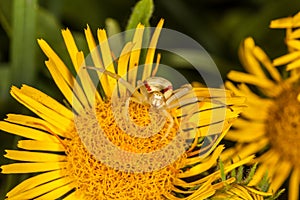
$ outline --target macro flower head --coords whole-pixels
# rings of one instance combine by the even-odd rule
[[[227,140],[235,141],[236,145],[232,148],[228,149],[224,155],[236,160],[255,153],[258,157],[254,160],[259,164],[257,171],[249,185],[257,185],[263,178],[267,171],[267,177],[270,181],[269,192],[277,192],[287,179],[288,181],[288,195],[290,200],[299,199],[300,161],[299,163],[300,143],[300,116],[299,112],[300,108],[299,96],[300,90],[300,83],[298,67],[299,63],[299,41],[295,38],[299,37],[299,29],[294,29],[299,27],[299,13],[296,16],[272,21],[270,26],[273,28],[287,28],[287,36],[286,41],[289,51],[286,55],[277,58],[272,61],[262,49],[256,45],[252,38],[247,38],[242,44],[240,48],[240,58],[244,68],[248,73],[233,71],[228,74],[228,78],[233,81],[226,82],[226,87],[238,95],[246,95],[248,108],[242,113],[241,117],[235,122],[234,127],[226,136]],[[286,70],[281,70],[276,66],[286,64]],[[233,82],[237,83],[236,86]]]
[[[214,167],[224,147],[217,146],[244,107],[244,98],[234,95],[228,90],[199,87],[193,87],[189,84],[185,84],[174,90],[170,80],[156,76],[161,55],[157,54],[155,64],[154,60],[156,47],[163,24],[162,19],[154,30],[145,55],[145,60],[141,59],[144,28],[140,23],[136,28],[132,39],[122,47],[119,55],[111,49],[105,30],[99,29],[97,33],[99,43],[98,47],[89,27],[85,29],[86,40],[90,51],[90,60],[85,59],[83,52],[79,51],[70,31],[66,29],[61,31],[76,74],[76,78],[63,61],[44,40],[39,39],[38,43],[48,59],[45,63],[56,84],[66,99],[65,106],[44,93],[25,84],[21,88],[11,87],[11,94],[14,98],[33,112],[37,116],[30,116],[18,114],[9,114],[5,120],[0,122],[0,129],[10,133],[24,137],[18,143],[19,150],[6,150],[6,157],[18,162],[1,166],[3,174],[38,173],[22,182],[7,193],[7,199],[158,199],[204,199],[209,197],[226,184],[230,184],[233,179],[217,182],[222,175],[217,171],[208,177],[206,171]],[[234,164],[227,164],[225,170],[233,169],[250,161],[253,157],[249,156]],[[143,68],[137,67],[143,63]]]

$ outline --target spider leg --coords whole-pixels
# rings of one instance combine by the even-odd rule
[[[174,121],[172,116],[167,110],[163,109],[163,112],[167,118],[170,123],[168,126],[167,131],[163,138],[162,139],[166,138],[169,134],[171,130],[171,129],[174,125]]]
[[[186,84],[182,86],[179,89],[175,90],[171,96],[167,99],[166,104],[168,108],[173,108],[177,106],[175,106],[171,105],[182,97],[187,94],[192,90],[192,86],[190,84]],[[181,104],[181,103],[179,100],[177,103]]]
[[[145,100],[145,97],[136,90],[130,83],[125,80],[119,75],[111,72],[107,70],[101,68],[97,68],[92,66],[87,66],[83,68],[92,69],[98,71],[115,79],[121,84],[126,87],[126,88],[131,94],[142,102],[146,101]]]
[[[150,93],[148,93],[144,83],[140,80],[138,80],[137,83],[138,87],[140,90],[141,94],[145,97],[147,97],[148,100],[149,94]]]

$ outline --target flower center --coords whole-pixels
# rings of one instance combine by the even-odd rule
[[[101,128],[103,134],[115,145],[120,149],[127,152],[144,154],[161,148],[167,144],[176,134],[178,129],[175,125],[169,131],[168,136],[165,137],[168,127],[168,122],[164,123],[161,130],[156,134],[147,138],[140,138],[126,134],[125,130],[118,127],[121,122],[117,123],[112,110],[111,102],[99,102],[96,107],[96,114],[97,122],[96,124],[88,118],[94,110],[87,110],[83,113],[79,114],[75,121],[77,130],[71,140],[66,140],[67,165],[64,171],[65,174],[72,179],[79,194],[84,195],[84,199],[163,199],[163,195],[171,191],[173,187],[173,182],[176,177],[179,170],[182,166],[187,154],[182,154],[173,162],[162,168],[152,171],[143,172],[127,171],[122,171],[108,165],[95,157],[87,147],[89,144],[83,141],[90,141],[95,142],[93,148],[97,148],[102,145],[101,141],[90,140],[90,138],[97,138],[99,127]],[[149,108],[140,104],[134,103],[130,103],[128,113],[132,121],[141,127],[146,126],[150,123],[150,120],[161,120],[159,115],[153,114],[152,118],[149,117]],[[110,157],[110,162],[114,162],[114,153]],[[85,131],[81,136],[79,131]],[[122,161],[117,165],[122,166]],[[126,162],[127,157],[122,158]],[[151,162],[155,163],[155,159]],[[120,105],[122,108],[124,105]],[[174,151],[177,151],[175,147]]]
[[[299,157],[300,151],[300,103],[297,99],[297,96],[300,90],[300,88],[294,88],[296,87],[285,90],[275,99],[274,105],[270,107],[269,112],[269,117],[266,124],[266,131],[270,139],[270,142],[273,148],[280,154],[282,158],[289,160],[294,166],[300,166],[300,161]]]

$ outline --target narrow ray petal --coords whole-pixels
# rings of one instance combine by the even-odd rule
[[[40,172],[44,172],[59,169],[63,168],[66,164],[66,162],[50,162],[46,163],[15,163],[1,166],[2,171],[1,173],[7,174],[12,173],[10,174],[17,173],[29,173]]]
[[[71,87],[69,84],[60,73],[57,69],[57,67],[55,63],[52,59],[47,60],[45,63],[54,81],[59,89],[65,97],[70,105],[72,105],[74,100],[74,95]],[[75,80],[72,80],[72,86],[74,81]]]
[[[254,56],[255,43],[253,39],[254,38],[248,37],[250,38],[246,38],[243,44],[245,44],[239,50],[239,52],[240,58],[246,70],[252,74],[253,74],[261,78],[267,78],[261,67],[261,66],[255,55]]]
[[[57,68],[59,71],[59,73],[63,78],[69,86],[72,86],[74,82],[74,78],[69,70],[62,60],[60,58],[52,49],[44,40],[40,39],[39,38],[38,43],[39,45],[45,54],[49,59],[49,60],[53,60],[52,61],[55,66],[60,66]],[[54,78],[53,75],[52,77]],[[61,91],[63,92],[62,89]]]
[[[107,70],[113,73],[115,73],[114,65],[113,64],[113,60],[111,54],[112,53],[109,46],[107,38],[106,31],[102,29],[98,29],[97,35],[98,33],[98,39],[100,44],[100,48],[102,56],[104,67]],[[116,81],[115,79],[111,77],[107,77],[108,81],[108,87],[103,87],[104,90],[106,95],[110,97],[111,95],[112,90],[114,89],[116,85]],[[101,82],[102,84],[102,79]],[[104,76],[106,76],[105,74]]]
[[[78,72],[80,67],[81,67],[81,64],[78,65],[77,59],[76,57],[78,52],[79,52],[74,39],[69,29],[68,28],[64,30],[62,30],[62,35],[66,46],[70,57],[73,65],[76,71],[77,72]]]
[[[43,141],[31,140],[19,140],[18,143],[18,148],[29,150],[45,151],[58,152],[64,152],[65,150],[64,146],[58,141],[56,142]]]
[[[292,48],[296,50],[300,50],[300,41],[298,40],[288,40],[287,43],[288,47]]]
[[[103,64],[101,60],[100,53],[98,49],[94,38],[92,34],[91,30],[89,26],[87,26],[87,28],[85,30],[85,34],[88,45],[93,62],[95,67],[99,67],[103,68]]]
[[[27,151],[13,150],[5,150],[6,154],[4,156],[7,158],[14,160],[24,161],[33,162],[53,162],[66,161],[66,156],[64,155],[60,155],[52,153],[34,152]]]
[[[61,178],[56,180],[40,185],[28,190],[18,194],[9,198],[9,200],[13,200],[28,199],[33,199],[41,195],[49,192],[57,188],[59,188],[68,184],[71,182],[70,179],[66,178]]]
[[[282,79],[280,73],[274,67],[268,56],[266,54],[260,47],[256,46],[253,51],[253,52],[256,57],[264,66],[270,74],[272,78],[278,82],[280,82]]]
[[[64,200],[85,200],[85,197],[81,196],[83,195],[77,194],[79,193],[75,191],[75,192],[72,193],[63,199]]]
[[[143,37],[144,29],[144,25],[143,25],[139,23],[135,31],[132,42],[134,45],[130,56],[129,67],[128,80],[133,86],[134,88],[136,85],[137,73],[139,62],[140,55],[142,46]]]
[[[35,198],[35,200],[41,200],[60,199],[58,198],[66,194],[72,190],[73,188],[74,190],[74,186],[71,185],[73,184],[66,184],[66,185],[59,187],[43,195],[38,197],[39,198]]]
[[[72,124],[72,120],[66,118],[59,113],[59,110],[53,110],[46,105],[45,105],[41,102],[40,102],[36,99],[34,99],[27,95],[28,91],[23,91],[23,88],[19,89],[13,86],[11,90],[11,95],[21,103],[31,110],[32,111],[56,127],[64,127],[65,130],[69,128],[70,124]]]
[[[161,30],[163,25],[164,21],[165,20],[161,19],[158,24],[154,32],[152,37],[148,48],[146,57],[145,66],[143,73],[142,80],[144,80],[151,76],[152,66],[155,53],[156,47]]]
[[[72,137],[68,134],[68,132],[71,128],[71,126],[70,125],[69,130],[62,130],[63,128],[67,128],[65,127],[55,127],[51,124],[39,118],[29,116],[18,114],[8,114],[6,119],[5,120],[5,121],[21,125],[30,127],[36,129],[38,129],[49,132],[50,131],[55,134],[64,137],[68,138]]]
[[[223,146],[220,146],[214,150],[213,154],[204,162],[195,166],[188,170],[182,173],[178,174],[178,178],[184,178],[194,176],[203,172],[207,170],[213,165],[215,164],[216,160],[219,156],[224,148]],[[190,165],[189,160],[185,161],[188,162],[185,164]],[[195,162],[194,160],[193,162]]]
[[[48,182],[62,177],[64,175],[62,175],[60,170],[55,170],[57,171],[52,171],[40,174],[27,179],[22,182],[15,187],[10,191],[7,194],[8,197],[14,196],[25,191],[33,188],[41,184],[47,183]]]
[[[119,58],[118,63],[118,75],[124,79],[125,80],[127,80],[127,74],[129,61],[130,55],[132,51],[132,49],[134,45],[133,43],[129,42],[124,47]],[[125,96],[127,88],[121,84],[119,84],[120,95],[123,96]],[[129,74],[131,73],[130,71]]]
[[[277,58],[273,60],[274,67],[275,66],[277,66],[284,65],[291,62],[291,61],[295,61],[293,60],[300,58],[300,51],[294,51],[296,52],[292,52]]]
[[[42,131],[41,131],[27,127],[22,126],[14,124],[8,122],[0,121],[0,129],[7,132],[24,137],[31,139],[42,141],[54,142],[58,141],[56,140],[58,139],[53,136]]]
[[[42,92],[37,89],[34,88],[26,85],[22,85],[21,89],[23,93],[25,93],[32,98],[42,103],[46,106],[55,111],[57,111],[66,118],[72,120],[74,116],[74,113],[65,106],[60,103],[56,100]]]
[[[242,82],[252,84],[262,88],[274,88],[275,86],[275,85],[271,80],[267,79],[259,78],[253,75],[248,74],[240,72],[234,71],[230,71],[232,72],[229,72],[227,76],[228,76],[229,79],[239,82]]]
[[[299,196],[299,188],[300,180],[299,165],[297,168],[296,166],[292,173],[290,178],[289,185],[289,200],[297,200]]]

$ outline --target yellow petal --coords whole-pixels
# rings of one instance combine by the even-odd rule
[[[296,28],[300,26],[300,12],[297,13],[297,14],[292,17],[289,17],[278,19],[271,21],[270,28]]]
[[[30,150],[45,151],[62,152],[66,151],[65,150],[64,146],[59,142],[40,141],[32,140],[19,140],[17,146],[22,149]]]
[[[262,68],[255,55],[254,56],[255,43],[253,39],[254,38],[248,37],[244,42],[244,46],[240,47],[239,51],[239,55],[243,65],[246,70],[252,74],[262,78],[266,78],[266,76]]]
[[[79,52],[73,37],[69,29],[67,29],[62,31],[62,34],[70,56],[74,67],[81,81],[84,93],[77,93],[78,98],[79,98],[83,105],[87,106],[88,105],[86,100],[88,100],[85,98],[95,98],[95,95],[97,95],[97,93],[92,84],[89,76],[86,70],[81,70],[79,74],[79,72],[80,68],[84,65],[85,67],[84,61],[84,57],[83,52]],[[85,92],[86,96],[83,96]],[[91,100],[88,102],[92,102]],[[99,96],[96,97],[99,98]]]
[[[253,53],[256,57],[265,67],[270,74],[273,79],[279,82],[281,81],[281,76],[279,72],[274,67],[270,60],[266,54],[261,48],[256,46],[253,51]]]
[[[97,31],[98,37],[98,41],[99,39],[101,53],[105,69],[113,73],[115,73],[112,56],[111,55],[112,53],[109,46],[107,38],[106,31],[102,29],[98,29],[98,33]],[[110,97],[111,95],[112,90],[114,89],[116,85],[116,81],[115,79],[111,77],[107,77],[108,83],[107,87],[105,82],[107,81],[103,80],[104,82],[103,88],[107,96]],[[102,85],[103,84],[102,82],[102,78],[101,81]],[[105,76],[107,75],[102,75]]]
[[[5,120],[5,121],[21,125],[30,127],[35,129],[39,129],[45,131],[50,131],[55,134],[64,137],[68,138],[72,137],[68,134],[68,131],[71,129],[65,130],[61,130],[66,127],[55,127],[49,123],[39,118],[29,116],[18,114],[8,114],[6,119]]]
[[[273,195],[273,193],[267,192],[263,192],[250,187],[247,187],[247,191],[248,190],[251,192],[260,196],[269,196]],[[262,200],[265,198],[261,198]]]
[[[129,42],[124,47],[119,58],[118,63],[118,75],[124,79],[125,80],[127,80],[127,75],[129,59],[130,57],[131,51],[134,45],[133,43]],[[121,84],[119,84],[120,95],[123,96],[125,96],[127,88]],[[130,71],[129,74],[131,73]]]
[[[273,60],[273,64],[276,66],[284,65],[293,61],[296,59],[300,58],[300,51],[296,51],[289,53]]]
[[[2,121],[0,121],[0,129],[7,132],[24,137],[31,139],[42,141],[54,142],[57,141],[57,138],[49,134],[45,133],[45,132],[30,128],[14,124]]]
[[[254,160],[259,163],[263,163],[267,165],[273,165],[280,161],[280,155],[273,149],[269,149],[269,150],[265,152]]]
[[[25,93],[30,97],[45,105],[55,111],[59,111],[59,113],[68,119],[73,120],[74,114],[74,113],[56,100],[44,93],[32,87],[26,85],[22,85],[21,89],[23,93]]]
[[[2,172],[0,172],[6,174],[19,173],[27,173],[44,172],[53,170],[62,169],[66,164],[66,162],[48,162],[46,163],[15,163],[1,166]]]
[[[69,29],[64,29],[66,30],[62,30],[62,35],[66,46],[71,59],[73,65],[76,71],[77,72],[78,72],[81,65],[78,65],[77,58],[76,58],[78,51],[78,49],[75,42],[73,37]]]
[[[6,154],[4,156],[7,158],[15,160],[33,162],[51,162],[66,161],[66,156],[64,155],[60,155],[52,153],[36,152],[25,151],[15,150],[5,150]]]
[[[251,200],[252,198],[248,191],[247,190],[247,189],[239,185],[236,185],[230,189],[230,191],[232,194],[237,196],[241,198],[242,199],[246,199]]]
[[[38,197],[39,198],[35,198],[35,200],[41,200],[60,199],[58,198],[66,194],[72,190],[73,188],[74,190],[74,186],[71,185],[73,184],[66,184],[66,185],[59,187],[43,195]]]
[[[259,166],[256,170],[254,175],[252,179],[248,184],[248,186],[257,186],[261,180],[262,180],[266,173],[268,173],[268,167],[267,165],[263,163],[264,164],[259,165]]]
[[[291,171],[292,167],[290,163],[283,160],[281,160],[276,166],[276,172],[272,177],[273,179],[271,180],[270,187],[268,191],[269,192],[278,191],[278,190],[284,182],[288,177]]]
[[[137,27],[134,34],[133,41],[134,46],[131,52],[129,64],[129,67],[128,80],[134,88],[136,86],[137,78],[137,73],[139,62],[140,54],[142,46],[143,36],[144,29],[144,25],[143,25],[139,23],[137,26]]]
[[[242,142],[254,142],[258,140],[263,136],[265,135],[265,133],[264,129],[260,129],[256,127],[254,128],[251,127],[251,123],[249,123],[249,125],[248,129],[241,131],[231,130],[226,134],[225,138],[231,141]]]
[[[13,86],[11,89],[11,95],[17,100],[42,118],[50,123],[56,127],[64,127],[64,131],[65,130],[69,129],[70,124],[74,123],[73,122],[72,120],[65,117],[60,112],[60,110],[54,110],[51,107],[43,103],[46,103],[41,99],[39,99],[39,96],[30,95],[30,91],[34,92],[34,90],[28,90],[30,88],[28,87],[24,89],[23,88],[19,89]]]
[[[77,98],[77,96],[82,96],[82,93],[81,88],[76,87],[74,91],[76,95],[73,94],[73,88],[75,80],[71,73],[68,69],[63,62],[50,47],[44,40],[38,40],[38,42],[40,46],[49,59],[49,60],[45,62],[47,67],[60,91],[63,93],[67,100],[71,105],[76,105],[76,108],[80,109],[80,104]]]
[[[145,65],[143,73],[142,80],[144,80],[150,77],[151,75],[153,61],[155,53],[156,47],[161,30],[163,25],[164,21],[165,20],[161,19],[158,24],[154,32],[150,42],[149,46],[147,50],[146,60],[145,61]]]
[[[71,182],[70,179],[65,178],[61,178],[56,180],[37,186],[36,187],[18,194],[7,199],[11,200],[30,199],[34,199],[39,196],[43,194],[47,193],[53,190],[61,187],[70,183]]]
[[[299,178],[300,180],[299,166],[297,167],[295,167],[291,175],[289,182],[289,193],[288,197],[289,195],[289,200],[297,200],[299,197],[299,183],[300,185]]]
[[[96,99],[101,102],[101,98],[99,94],[86,69],[81,69],[83,70],[78,71],[77,75],[80,80],[81,84],[81,86],[75,86],[81,88],[82,86],[83,93],[77,93],[77,96],[78,98],[85,108],[91,106],[95,105],[94,104],[95,99]],[[78,65],[82,66],[86,66],[86,64],[84,60],[84,56],[83,52],[77,52],[76,57]]]
[[[25,180],[19,184],[10,191],[7,194],[8,197],[11,197],[21,193],[25,191],[35,187],[41,184],[47,183],[48,182],[62,177],[61,171],[59,170],[55,170],[57,171],[53,171],[40,174],[29,178]]]
[[[46,65],[53,79],[57,86],[65,97],[70,105],[72,105],[74,100],[76,97],[74,98],[75,95],[73,94],[72,87],[74,85],[74,81],[73,79],[71,85],[66,81],[57,68],[58,68],[53,59],[49,59],[49,60],[45,62]]]
[[[262,78],[258,78],[257,76],[252,75],[241,72],[234,71],[230,71],[227,76],[228,76],[228,78],[234,81],[239,82],[246,83],[250,84],[255,85],[262,88],[274,88],[275,86],[275,85],[271,80]]]
[[[284,18],[273,20],[272,20],[270,24],[270,28],[292,28],[293,26],[293,18],[291,17],[286,17],[288,18]]]
[[[296,50],[300,50],[300,41],[296,40],[289,40],[288,39],[287,44],[290,48],[294,48]]]
[[[95,41],[89,26],[87,26],[87,28],[85,30],[85,34],[89,49],[93,62],[96,67],[100,67],[103,68],[103,64],[101,60],[100,53],[98,49]]]
[[[80,193],[76,191],[72,193],[63,199],[64,200],[86,200],[86,197],[83,196],[85,195],[79,194]]]
[[[213,153],[205,162],[198,164],[195,166],[182,173],[180,173],[178,174],[178,178],[184,178],[194,176],[203,172],[207,170],[213,166],[224,148],[224,146],[218,146],[213,152]],[[186,165],[189,165],[190,163],[189,159],[186,160]],[[203,159],[201,158],[199,157],[199,159]],[[193,162],[195,162],[194,160]]]
[[[265,148],[268,143],[268,139],[264,138],[261,139],[255,143],[251,143],[246,145],[243,145],[241,149],[238,149],[234,155],[232,156],[231,160],[234,162],[236,162],[240,160],[241,159],[245,158],[258,152]]]
[[[246,164],[253,161],[254,156],[252,155],[240,160],[242,159],[240,159],[232,164],[228,166],[225,167],[225,174],[229,173],[229,172],[238,167]],[[187,184],[193,185],[197,185],[206,182],[211,179],[215,180],[221,178],[220,176],[221,176],[220,170],[216,171],[207,176],[204,177],[204,178],[196,180],[196,181],[190,182]]]
[[[295,61],[291,63],[286,66],[286,70],[289,71],[293,69],[298,68],[300,67],[300,59],[299,59],[295,60]]]
[[[296,39],[300,38],[300,29],[297,29],[293,31],[288,35],[290,36],[286,38],[290,39]]]
[[[59,57],[45,41],[41,39],[39,39],[38,42],[39,45],[45,54],[49,59],[49,60],[53,60],[56,66],[59,66],[58,71],[59,69],[59,72],[67,83],[71,86],[73,85],[74,79],[71,73],[67,67],[64,63]]]

